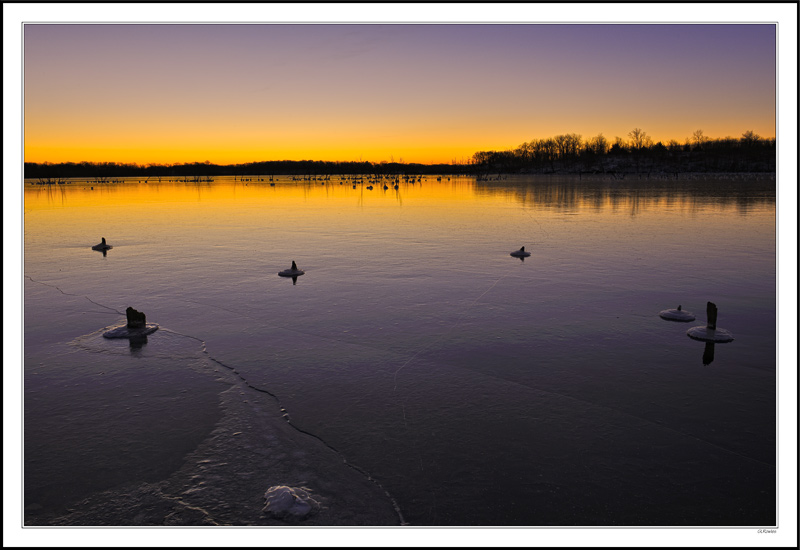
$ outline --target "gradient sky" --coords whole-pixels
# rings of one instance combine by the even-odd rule
[[[535,138],[575,132],[586,140],[602,132],[611,142],[638,126],[656,141],[684,140],[699,128],[709,137],[738,137],[749,129],[764,137],[775,137],[776,97],[776,35],[774,24],[673,25],[605,24],[185,24],[28,24],[24,26],[24,106],[25,162],[107,161],[147,163],[209,162],[222,164],[285,159],[397,161],[429,163],[467,160],[475,151],[509,149]]]

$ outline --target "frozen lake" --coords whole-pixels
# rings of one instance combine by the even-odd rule
[[[205,183],[130,179],[111,184],[24,185],[24,485],[25,525],[287,525],[536,526],[759,526],[776,522],[776,247],[774,178],[654,180],[518,177],[480,183],[468,177],[400,181],[398,187],[338,180],[306,181],[260,176],[244,182],[227,176]],[[303,519],[278,518],[263,511],[265,490],[278,486],[305,487],[321,506]],[[103,329],[121,324],[129,305],[161,328],[138,344],[102,338]],[[687,337],[686,329],[704,324],[709,300],[719,307],[717,326],[732,333],[735,341],[710,346]],[[697,315],[693,323],[665,321],[658,312],[679,306]],[[294,262],[306,273],[294,280],[276,275]],[[103,236],[112,247],[106,254],[91,249]],[[523,246],[532,254],[523,260],[508,255]]]

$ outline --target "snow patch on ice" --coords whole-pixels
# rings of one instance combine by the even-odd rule
[[[707,342],[724,343],[733,341],[734,339],[731,333],[727,330],[718,328],[712,329],[706,326],[697,326],[691,328],[687,331],[687,335],[693,339]]]
[[[301,487],[277,486],[272,486],[265,492],[264,497],[266,501],[263,511],[268,514],[280,519],[285,518],[293,518],[302,519],[316,512],[320,509],[320,503],[311,497],[309,489]]]
[[[144,327],[136,328],[130,328],[126,325],[113,328],[104,332],[103,337],[111,339],[118,338],[139,338],[155,332],[160,327],[156,324],[152,323],[146,323]]]
[[[659,314],[660,317],[667,320],[686,322],[693,321],[696,319],[695,315],[690,312],[682,310],[676,309],[669,309],[665,310],[662,310]]]

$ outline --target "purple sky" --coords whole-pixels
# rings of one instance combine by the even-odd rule
[[[699,128],[709,137],[739,136],[748,129],[768,138],[775,136],[775,25],[632,25],[440,24],[122,25],[25,25],[25,81],[26,161],[107,160],[149,162],[188,161],[239,162],[258,159],[391,160],[445,162],[470,156],[477,150],[512,148],[530,139],[575,132],[587,139],[602,132],[610,141],[639,126],[655,140],[683,140]]]

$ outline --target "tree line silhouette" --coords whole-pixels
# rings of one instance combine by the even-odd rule
[[[744,132],[740,138],[707,138],[700,129],[682,143],[675,141],[653,143],[652,139],[641,128],[634,128],[628,135],[628,141],[617,136],[612,144],[602,133],[587,140],[573,133],[529,141],[512,150],[498,151],[477,151],[468,161],[445,164],[427,164],[395,162],[341,162],[302,160],[267,161],[222,165],[205,162],[166,164],[151,163],[147,164],[106,162],[24,163],[24,177],[38,179],[40,183],[58,183],[70,178],[85,178],[103,182],[123,177],[160,178],[194,178],[220,176],[277,175],[298,175],[319,176],[368,174],[377,176],[399,174],[417,175],[438,174],[473,175],[484,179],[491,173],[601,173],[613,175],[663,173],[712,172],[774,172],[776,168],[776,138],[763,138],[751,131]]]
[[[109,182],[121,177],[162,178],[172,178],[198,181],[201,177],[230,176],[244,177],[258,175],[264,176],[287,175],[322,177],[337,175],[367,175],[384,176],[399,174],[414,175],[451,173],[456,174],[466,174],[471,173],[469,164],[439,164],[427,165],[416,163],[380,162],[343,162],[303,160],[299,161],[283,160],[279,161],[263,161],[237,164],[221,165],[205,162],[166,164],[152,163],[148,164],[104,162],[24,163],[24,178],[38,179],[40,183],[56,183],[71,178],[81,178],[92,179],[99,182]]]
[[[776,168],[776,138],[763,138],[751,131],[744,132],[740,138],[729,137],[712,139],[705,136],[702,130],[697,130],[681,144],[675,140],[655,143],[641,128],[634,128],[628,135],[629,141],[617,136],[612,144],[602,133],[587,140],[576,134],[565,134],[524,143],[512,150],[475,152],[471,160],[477,174],[526,172],[541,173],[632,173],[733,172],[774,172]]]

